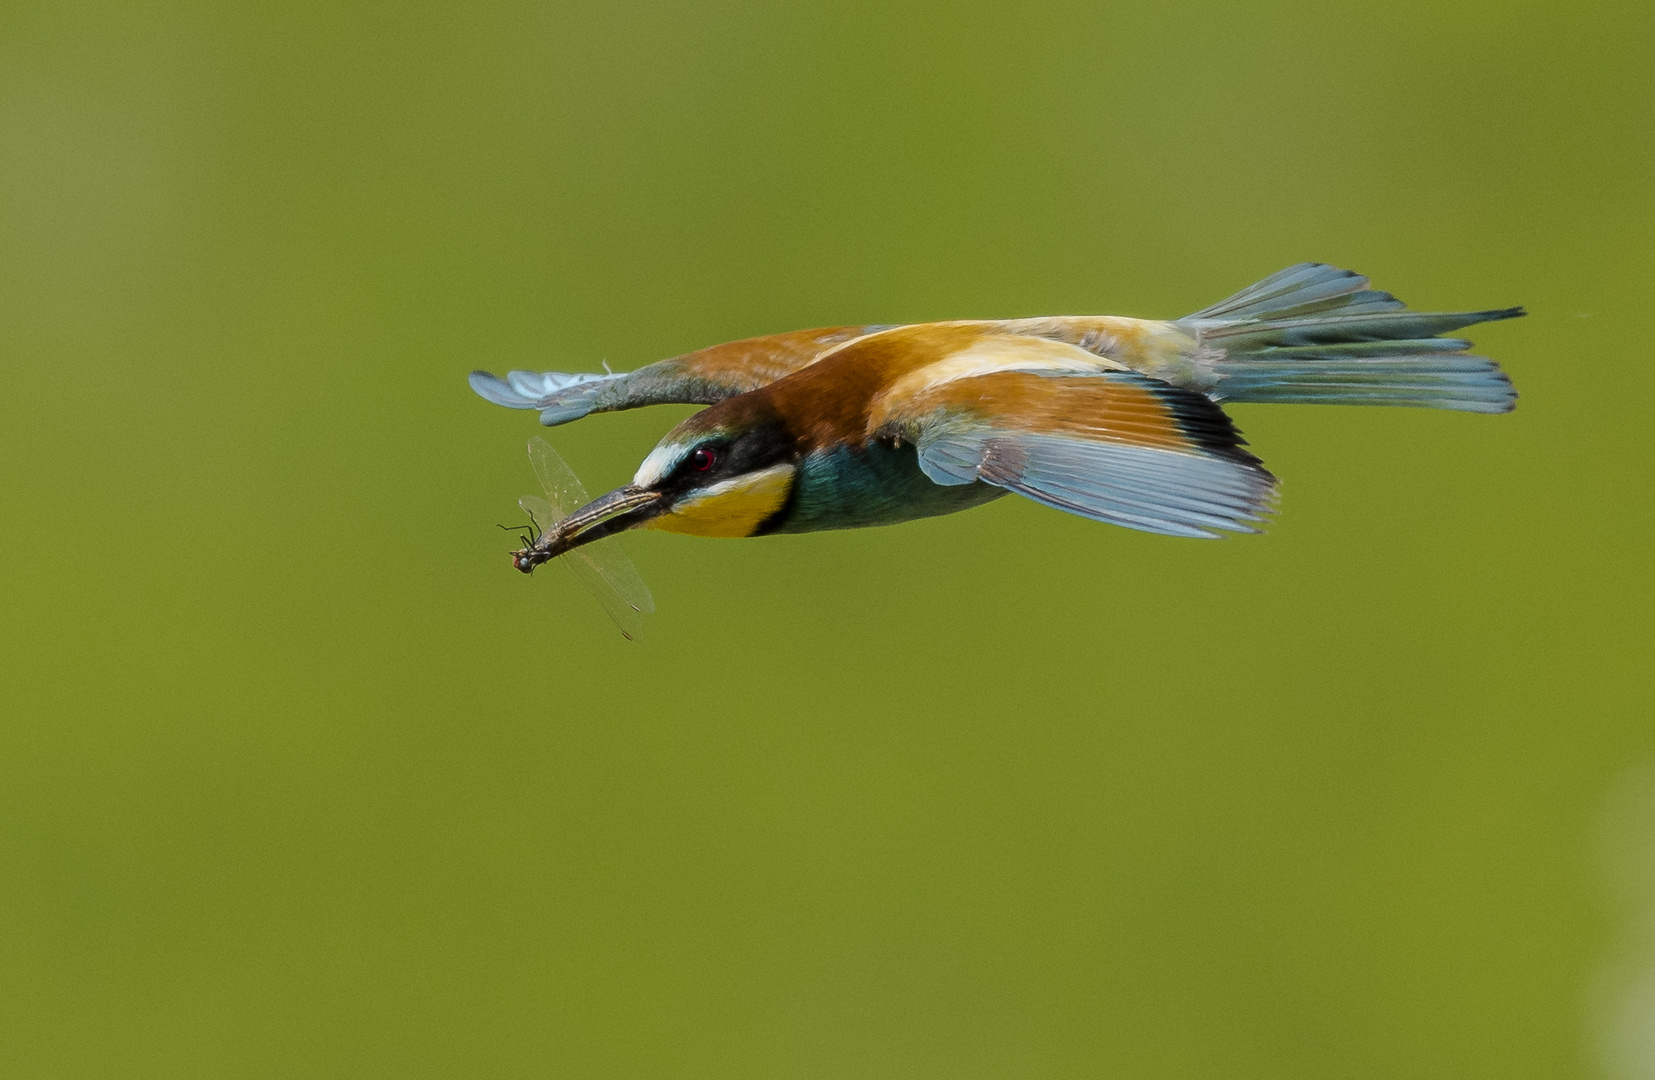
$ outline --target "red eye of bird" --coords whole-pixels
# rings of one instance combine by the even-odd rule
[[[710,470],[715,462],[715,454],[710,450],[703,448],[698,448],[691,455],[691,466],[695,471],[702,472]]]

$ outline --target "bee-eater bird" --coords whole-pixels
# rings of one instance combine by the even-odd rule
[[[1456,313],[1418,313],[1354,272],[1309,262],[1288,268],[1212,306],[1169,322],[1113,316],[1068,316],[803,330],[718,345],[623,373],[472,373],[469,384],[482,397],[506,407],[539,410],[541,423],[552,427],[595,413],[661,403],[708,404],[669,432],[641,464],[632,483],[586,504],[512,556],[523,572],[581,545],[628,529],[651,528],[708,536],[733,537],[884,525],[964,510],[1012,492],[1061,511],[1153,533],[1192,537],[1256,531],[1273,505],[1276,480],[1250,452],[1220,402],[1265,402],[1419,406],[1487,413],[1509,412],[1517,399],[1511,382],[1492,360],[1469,354],[1470,342],[1442,335],[1473,324],[1520,316],[1521,307]]]

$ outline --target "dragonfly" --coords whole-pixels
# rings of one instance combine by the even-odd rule
[[[564,460],[546,440],[536,436],[528,442],[528,453],[532,467],[545,494],[545,499],[528,494],[517,501],[529,519],[528,534],[520,538],[524,547],[511,553],[514,567],[527,574],[543,563],[558,557],[590,592],[627,640],[636,640],[643,630],[643,616],[655,610],[652,595],[619,541],[612,537],[600,538],[569,550],[557,550],[561,524],[590,501],[584,487]]]

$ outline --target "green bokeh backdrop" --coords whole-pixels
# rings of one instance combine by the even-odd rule
[[[1648,3],[802,3],[115,4],[18,0],[0,12],[0,1074],[19,1077],[1565,1077],[1644,1073],[1611,1050],[1636,904],[1604,888],[1596,839],[1611,791],[1654,751],[1650,310],[1655,244],[1655,18]],[[625,367],[719,341],[811,325],[1082,312],[1177,316],[1304,258],[1350,265],[1423,308],[1529,305],[1531,318],[1475,330],[1524,393],[1514,416],[1251,406],[1233,412],[1285,489],[1269,534],[1205,544],[1132,534],[1008,499],[968,514],[883,530],[737,542],[644,534],[629,544],[660,605],[644,643],[624,643],[566,574],[515,575],[495,524],[532,485],[522,445],[538,428],[466,390],[468,369]],[[595,491],[619,483],[684,408],[597,417],[549,435]]]

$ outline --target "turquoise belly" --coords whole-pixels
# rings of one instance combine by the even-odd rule
[[[915,449],[910,445],[895,447],[876,443],[861,449],[842,448],[826,454],[811,455],[800,462],[790,509],[784,519],[767,531],[783,533],[867,527],[892,524],[969,509],[1007,494],[1003,489],[980,483],[949,486],[935,484],[920,470]]]

